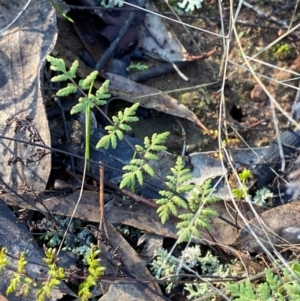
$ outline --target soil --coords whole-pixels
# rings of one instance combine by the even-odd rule
[[[217,47],[218,51],[208,59],[194,63],[181,71],[190,79],[186,81],[175,72],[165,76],[149,80],[143,84],[157,88],[167,93],[185,105],[196,114],[204,125],[211,130],[210,135],[204,135],[200,128],[188,121],[160,113],[150,112],[147,118],[142,118],[136,127],[134,135],[138,138],[142,138],[155,132],[171,131],[172,135],[168,143],[172,152],[182,153],[184,135],[189,152],[215,150],[219,148],[217,138],[220,118],[223,132],[225,123],[227,127],[227,138],[223,135],[228,147],[247,147],[243,138],[250,147],[268,145],[275,137],[273,117],[269,98],[246,68],[235,38],[233,33],[231,37],[226,72],[222,72],[224,64],[223,56],[224,52],[222,39],[213,35],[188,28],[188,33],[183,26],[172,22],[170,24],[174,32],[188,51],[193,54],[205,53]],[[256,57],[256,61],[251,61],[251,66],[272,96],[286,112],[290,112],[297,90],[283,84],[298,86],[295,76],[291,71],[300,72],[300,60],[298,55],[299,43],[296,31],[293,35],[289,35]],[[238,17],[237,29],[240,42],[243,50],[248,57],[252,57],[278,38],[282,32],[282,28],[267,17],[263,18],[249,8],[242,7]],[[182,21],[210,32],[221,33],[221,21],[217,18],[219,14],[217,5],[212,1],[204,1],[202,9],[192,15],[186,15],[181,16]],[[58,43],[72,51],[76,56],[80,57],[84,48],[71,24],[59,16],[58,21]],[[293,12],[285,1],[263,2],[259,7],[261,11],[279,20],[291,20]],[[222,4],[225,32],[228,31],[229,6],[225,0]],[[276,108],[276,115],[279,121],[279,126],[282,131],[286,128],[287,120]],[[222,93],[225,97],[225,113],[220,117],[220,110]],[[150,58],[150,65],[157,65],[161,62]],[[226,76],[226,83],[222,91],[222,78]],[[294,20],[298,20],[299,12],[295,12]]]

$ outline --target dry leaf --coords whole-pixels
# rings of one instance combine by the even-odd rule
[[[4,296],[0,294],[0,301],[8,301],[8,299],[4,297]]]
[[[153,14],[146,14],[143,22],[140,26],[139,31],[139,42],[138,46],[144,50],[148,55],[157,58],[167,61],[175,62],[189,60],[189,54],[180,42],[176,36],[166,24],[162,18]],[[155,5],[149,1],[146,6],[147,9],[151,11],[157,12]]]
[[[239,233],[239,228],[243,227],[244,223],[236,210],[234,205],[232,201],[221,201],[214,204],[210,205],[210,208],[216,210],[221,218],[215,218],[211,219],[212,230],[210,232],[213,238],[219,242],[225,245],[230,245],[235,240]],[[255,216],[251,208],[248,203],[242,202],[236,202],[239,209],[248,221],[249,221]],[[260,206],[253,204],[254,209],[259,215],[269,209],[267,207]]]
[[[110,73],[105,73],[104,76],[105,78],[110,80],[110,92],[114,95],[133,103],[140,103],[141,106],[159,111],[179,117],[187,119],[195,123],[202,128],[205,132],[208,131],[195,114],[182,104],[178,103],[178,101],[168,95],[164,94],[160,90],[144,85],[137,83],[118,75]]]
[[[288,228],[294,227],[298,228],[300,219],[300,203],[298,202],[291,203],[273,208],[263,213],[257,218],[252,219],[249,225],[264,245],[268,250],[272,250],[272,245],[278,246],[282,246],[291,243],[300,243],[300,238],[296,242],[298,235],[294,236],[290,242],[291,237],[289,231],[285,230]],[[233,243],[235,247],[245,250],[249,252],[261,252],[262,249],[256,240],[249,232],[246,225],[241,231],[235,242]]]
[[[118,295],[117,299],[126,301],[129,300],[163,300],[160,296],[162,293],[157,283],[139,283],[143,280],[152,280],[154,279],[136,252],[116,229],[112,226],[110,222],[106,222],[109,242],[109,247],[104,241],[101,245],[101,258],[110,258],[109,262],[117,261],[119,257],[122,265],[118,267],[123,273],[125,277],[129,277],[131,281],[127,284],[125,279],[123,284],[115,283],[117,284],[111,284],[107,293],[99,300],[114,300],[116,295]],[[116,276],[120,276],[115,266],[110,266],[110,273]],[[112,251],[116,251],[117,259],[112,258]],[[129,294],[132,297],[128,297]]]
[[[41,92],[40,71],[46,55],[51,51],[56,37],[56,28],[55,11],[47,0],[18,1],[2,0],[0,8],[0,28],[4,29],[8,24],[12,22],[2,33],[0,41],[0,76],[1,98],[0,106],[1,116],[0,131],[2,136],[44,144],[50,146],[50,135]],[[15,189],[21,189],[27,186],[39,191],[44,190],[47,182],[51,167],[51,156],[44,153],[44,149],[12,141],[1,139],[0,148],[0,155],[1,177],[4,182]],[[5,124],[5,120],[11,120],[10,125]],[[19,13],[22,14],[13,22]],[[14,120],[19,119],[19,123]]]

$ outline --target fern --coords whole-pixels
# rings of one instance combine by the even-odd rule
[[[70,112],[71,114],[80,113],[84,113],[86,122],[85,123],[85,155],[87,159],[90,159],[90,138],[91,128],[90,123],[91,115],[91,109],[93,109],[95,105],[102,105],[106,104],[106,100],[111,96],[108,92],[109,92],[109,80],[105,81],[95,94],[92,93],[94,82],[98,75],[98,71],[94,71],[84,79],[80,80],[78,84],[74,81],[79,64],[77,60],[73,62],[73,63],[69,70],[67,70],[64,60],[55,58],[49,55],[46,56],[47,61],[51,64],[50,69],[54,71],[61,72],[62,74],[55,76],[51,79],[52,82],[71,81],[67,86],[59,90],[56,94],[57,96],[62,97],[75,93],[79,90],[83,96],[79,98],[79,103],[72,108]],[[89,169],[89,162],[86,167]],[[83,92],[88,89],[88,93]]]
[[[182,208],[187,209],[188,205],[187,201],[179,195],[183,193],[190,192],[194,188],[193,184],[186,185],[185,182],[192,178],[192,176],[189,169],[184,168],[184,163],[181,157],[178,157],[174,168],[171,168],[172,175],[167,176],[168,181],[165,183],[170,190],[162,190],[158,193],[163,197],[155,203],[160,206],[157,211],[161,220],[163,224],[168,220],[171,213],[176,216],[178,215],[178,207]]]
[[[244,301],[259,300],[250,281],[248,280],[247,279],[245,283],[235,284],[228,284],[226,285],[227,289],[229,289],[232,296],[237,297],[237,298],[233,300],[240,301]]]
[[[229,283],[225,284],[231,295],[235,297],[234,301],[254,301],[258,300],[263,301],[276,300],[280,301],[289,300],[294,300],[292,301],[300,300],[300,285],[298,280],[290,272],[287,268],[283,268],[283,277],[279,278],[280,277],[266,268],[265,271],[266,281],[259,284],[255,286],[248,280],[244,283]],[[300,264],[296,263],[291,265],[291,269],[299,276],[299,270]]]
[[[130,107],[125,109],[124,112],[118,112],[118,116],[113,116],[112,119],[114,124],[106,126],[105,128],[108,132],[108,135],[103,136],[98,143],[97,142],[96,148],[105,147],[103,148],[108,149],[111,145],[114,150],[117,146],[117,139],[122,140],[124,135],[123,132],[127,132],[132,130],[132,128],[127,124],[124,122],[134,122],[140,120],[135,116],[139,103],[136,103]]]
[[[207,180],[202,186],[191,184],[186,184],[186,181],[190,180],[192,176],[189,169],[185,168],[182,158],[178,157],[175,167],[171,169],[172,175],[167,176],[168,181],[165,183],[170,190],[163,190],[158,193],[163,197],[156,202],[160,206],[157,211],[161,219],[162,223],[164,223],[168,220],[171,213],[176,216],[177,216],[182,220],[175,226],[180,229],[177,234],[179,243],[184,241],[188,241],[191,235],[199,238],[201,236],[199,229],[203,228],[210,229],[210,225],[209,218],[218,216],[218,213],[214,210],[206,206],[219,200],[219,198],[211,195],[213,191],[211,187],[211,180]],[[178,212],[178,208],[188,209],[190,211],[178,216]],[[184,193],[189,193],[189,196],[187,200],[181,195]]]
[[[148,164],[149,160],[158,160],[159,158],[156,153],[167,149],[163,144],[164,144],[167,138],[170,133],[169,132],[165,132],[160,134],[153,134],[151,139],[145,136],[144,143],[144,147],[139,145],[135,146],[136,153],[141,157],[139,158],[133,158],[128,165],[124,166],[123,170],[127,171],[123,176],[123,178],[120,184],[120,188],[129,187],[133,190],[137,180],[140,185],[143,185],[143,174],[146,173],[152,176],[156,175],[153,169],[149,163]]]
[[[132,70],[143,71],[149,70],[149,66],[147,64],[143,63],[137,63],[131,62],[131,63],[127,69],[127,71],[131,72],[130,71]]]

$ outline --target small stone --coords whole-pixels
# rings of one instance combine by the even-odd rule
[[[268,96],[267,95],[264,91],[260,85],[255,85],[251,92],[250,93],[250,98],[254,101],[266,101],[268,100]]]

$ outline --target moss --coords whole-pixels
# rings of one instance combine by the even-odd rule
[[[188,107],[191,110],[197,115],[201,113],[202,109],[207,106],[210,102],[210,100],[205,93],[203,96],[201,93],[197,91],[192,91],[194,92],[187,92],[181,95],[180,99],[179,97],[180,103],[181,103]]]

